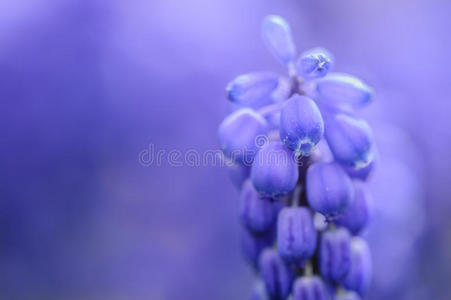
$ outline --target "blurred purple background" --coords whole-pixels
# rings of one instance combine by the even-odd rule
[[[328,48],[337,60],[336,70],[357,74],[377,90],[376,102],[363,113],[375,128],[380,151],[381,163],[372,181],[376,214],[369,236],[373,244],[376,272],[370,299],[450,299],[451,253],[451,174],[451,103],[451,2],[446,0],[361,1],[357,0],[329,1],[148,0],[110,1],[2,0],[0,4],[0,167],[0,299],[246,299],[254,276],[243,261],[238,247],[237,194],[222,168],[213,166],[177,167],[168,164],[145,166],[139,162],[139,154],[153,144],[156,150],[204,151],[217,148],[216,128],[227,112],[224,87],[235,75],[260,70],[285,71],[271,57],[260,38],[260,22],[266,14],[280,14],[290,22],[299,50],[320,46]]]

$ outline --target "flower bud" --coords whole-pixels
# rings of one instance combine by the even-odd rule
[[[372,100],[373,92],[372,88],[371,88],[359,79],[351,75],[340,73],[329,73],[328,75],[316,81],[316,90],[317,96],[320,100],[322,102],[328,105],[337,106],[345,105],[346,106],[358,107],[366,105]]]
[[[320,257],[319,259],[320,271],[323,277],[328,281],[337,282],[341,281],[347,274],[349,270],[351,262],[351,253],[350,246],[351,238],[349,232],[344,228],[337,228],[339,229],[330,230],[323,233],[320,244]]]
[[[259,262],[260,273],[268,293],[272,298],[279,299],[284,299],[290,294],[293,278],[293,273],[285,263],[279,255],[276,250],[272,249],[265,249],[262,253],[260,257]]]
[[[288,100],[284,105],[281,111],[280,124],[280,137],[285,145],[296,153],[296,155],[309,156],[310,152],[320,140],[324,132],[324,123],[319,109],[313,100],[304,96],[295,95]]]
[[[277,197],[285,195],[294,189],[299,175],[298,166],[293,153],[280,142],[276,141],[270,141],[258,151],[251,168],[251,180],[257,190],[262,196],[273,197]]]
[[[240,229],[240,244],[243,255],[247,262],[256,269],[258,269],[259,258],[261,253],[265,248],[269,248],[273,245],[275,238],[275,230],[269,230],[268,232],[261,234],[255,234],[249,231],[244,228]]]
[[[230,101],[242,105],[255,105],[268,99],[273,92],[278,87],[279,79],[277,74],[270,72],[253,72],[255,73],[244,74],[237,77],[228,84],[226,88],[227,96]]]
[[[293,289],[293,296],[292,300],[330,300],[331,297],[327,288],[323,280],[318,276],[304,276],[297,279],[294,284]]]
[[[273,54],[275,58],[279,60],[282,64],[287,65],[293,62],[296,58],[296,48],[294,43],[289,25],[282,17],[275,15],[270,15],[264,18],[262,25],[262,33],[263,39],[271,53]]]
[[[343,281],[343,286],[348,289],[355,291],[361,295],[366,291],[370,282],[371,277],[372,273],[372,263],[370,250],[365,240],[359,237],[354,237],[351,241],[351,263],[349,271]]]
[[[352,183],[349,177],[337,163],[316,163],[308,168],[306,178],[306,190],[307,200],[312,209],[328,217],[334,216],[343,213],[349,206],[351,204],[354,197],[354,191]]]
[[[218,131],[221,148],[225,156],[238,163],[249,165],[251,164],[258,150],[258,146],[256,142],[256,137],[262,136],[266,133],[267,123],[265,119],[251,109],[240,109],[227,117],[221,124]]]
[[[266,231],[274,224],[276,215],[275,214],[275,208],[270,198],[261,197],[249,179],[244,184],[240,196],[240,218],[244,226],[245,226],[250,230],[257,233],[261,233]]]
[[[318,78],[326,76],[332,64],[332,57],[327,50],[320,48],[314,48],[303,53],[297,62],[296,67],[297,74],[302,77],[307,78]]]
[[[370,209],[369,204],[370,198],[369,193],[363,183],[359,181],[353,181],[355,193],[354,200],[345,212],[341,215],[336,218],[335,223],[338,225],[346,227],[352,234],[356,235],[363,229],[367,226],[370,216]]]
[[[281,210],[278,217],[277,230],[277,246],[280,256],[287,262],[300,266],[313,255],[316,247],[317,237],[317,233],[313,221],[312,213],[306,207],[286,207]]]
[[[373,139],[371,130],[367,123],[363,120],[354,118],[348,115],[343,114],[339,114],[326,119],[326,127],[325,136],[331,151],[333,154],[335,159],[343,165],[352,167],[358,170],[365,167],[370,164],[374,157],[373,148]]]

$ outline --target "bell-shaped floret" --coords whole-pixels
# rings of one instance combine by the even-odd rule
[[[272,298],[277,299],[285,299],[290,294],[292,285],[293,277],[293,273],[279,255],[275,249],[265,249],[262,253],[259,260],[259,264],[260,274],[265,284],[266,289],[268,293]]]
[[[324,132],[324,123],[319,109],[313,100],[304,96],[295,95],[288,100],[284,105],[281,111],[280,124],[280,138],[287,147],[294,151],[296,155],[309,156],[311,151],[320,140]]]
[[[355,291],[361,295],[366,291],[370,282],[372,273],[372,263],[370,250],[365,240],[359,237],[354,237],[351,241],[351,263],[350,268],[346,276],[342,282],[344,287],[351,290]]]
[[[265,135],[268,125],[265,119],[253,110],[245,108],[234,112],[223,121],[220,126],[218,132],[221,148],[226,157],[238,163],[241,163],[248,166],[252,164],[253,159],[258,150],[258,139]]]
[[[331,282],[339,282],[344,279],[350,269],[351,261],[351,237],[347,229],[343,228],[328,230],[322,234],[320,245],[320,253],[319,262],[321,275],[327,280]]]
[[[289,24],[281,17],[276,15],[269,15],[263,20],[262,27],[262,33],[263,39],[271,53],[273,54],[275,58],[285,65],[289,65],[290,63],[294,63],[296,56],[296,48],[292,36]]]
[[[280,142],[276,141],[270,141],[260,149],[255,158],[251,170],[251,180],[257,190],[262,196],[273,197],[279,197],[287,194],[293,190],[297,182],[299,174],[298,165],[293,153]]]
[[[296,71],[298,75],[304,78],[310,79],[314,78],[318,78],[326,76],[332,65],[332,57],[328,51],[322,48],[314,48],[303,53],[298,60],[296,64]]]
[[[328,217],[332,217],[343,213],[351,204],[354,198],[354,188],[351,180],[341,167],[341,166],[335,163],[315,163],[307,169],[306,182],[306,189],[307,201],[312,209]]]
[[[304,276],[299,278],[294,282],[293,289],[293,296],[292,300],[331,300],[331,297],[327,287],[323,280],[318,276]]]
[[[320,101],[327,105],[336,106],[341,106],[360,107],[366,105],[372,100],[373,94],[373,89],[359,79],[351,75],[340,73],[330,73],[326,76],[317,80],[315,92]]]
[[[270,198],[261,197],[249,179],[243,185],[240,196],[240,208],[239,213],[241,221],[249,230],[258,233],[262,233],[266,231],[274,224],[276,217],[275,213],[276,211],[273,202]]]
[[[277,88],[279,84],[279,79],[277,74],[270,72],[255,72],[238,76],[227,85],[226,90],[228,99],[233,102],[241,105],[250,106],[258,104],[260,102],[265,102]]]
[[[277,230],[277,247],[280,255],[286,262],[300,266],[313,255],[316,248],[317,236],[317,232],[315,228],[311,212],[306,207],[286,207],[281,210],[278,217]]]
[[[370,217],[370,195],[365,186],[362,182],[358,181],[354,181],[354,186],[355,194],[354,199],[352,203],[345,212],[341,215],[337,216],[335,223],[338,225],[346,227],[351,233],[355,235],[362,231],[367,225],[369,221]]]
[[[343,165],[352,167],[357,170],[368,166],[374,158],[373,139],[372,132],[368,124],[364,120],[355,118],[345,114],[339,114],[327,118],[325,123],[326,127],[325,135],[330,149],[335,159]]]

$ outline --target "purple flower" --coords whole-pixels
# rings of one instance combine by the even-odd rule
[[[324,125],[322,117],[318,107],[312,99],[304,96],[294,95],[285,103],[281,111],[280,124],[280,137],[285,145],[296,153],[296,155],[309,156],[310,152],[320,140],[324,132]]]
[[[271,94],[275,91],[279,83],[278,75],[271,72],[256,72],[254,73],[245,74],[237,77],[227,85],[226,90],[228,99],[235,103],[248,106],[263,102],[268,102],[264,100],[269,99]]]
[[[321,213],[326,216],[334,216],[343,213],[349,206],[352,202],[354,197],[354,189],[351,181],[349,177],[339,165],[335,163],[316,163],[309,167],[307,171],[306,184],[307,200],[310,206],[316,211]]]
[[[284,19],[279,16],[271,15],[264,18],[262,25],[262,36],[268,48],[275,58],[279,60],[283,65],[288,65],[294,62],[296,58],[296,49],[291,33],[290,26]]]
[[[344,287],[350,290],[356,291],[358,293],[362,295],[367,289],[369,285],[371,279],[372,269],[372,263],[370,250],[365,240],[359,237],[354,237],[351,241],[351,263],[350,268],[348,273],[342,282]]]
[[[370,216],[369,197],[369,193],[366,188],[363,182],[357,181],[353,181],[355,193],[354,200],[352,203],[344,213],[336,218],[335,223],[338,225],[346,227],[353,235],[357,234],[366,227],[369,221]]]
[[[308,259],[312,256],[316,248],[317,234],[313,221],[312,213],[306,207],[286,207],[281,210],[278,217],[277,230],[277,246],[280,256],[286,261],[300,266]]]
[[[226,157],[236,162],[250,165],[258,149],[256,142],[256,137],[266,134],[267,124],[265,119],[251,109],[240,109],[226,118],[221,124],[218,131],[221,148]]]
[[[351,234],[359,234],[367,224],[369,218],[368,197],[361,182],[353,182],[351,178],[365,180],[372,171],[374,163],[374,150],[371,130],[366,122],[353,117],[354,110],[368,104],[372,97],[372,89],[360,80],[350,75],[338,73],[328,73],[332,64],[332,57],[325,49],[315,48],[305,52],[296,59],[296,48],[287,22],[278,16],[272,15],[265,18],[262,25],[263,38],[270,51],[288,70],[288,78],[268,72],[251,73],[237,77],[227,87],[228,96],[236,108],[251,107],[257,111],[248,110],[245,118],[226,122],[221,136],[224,153],[230,159],[233,151],[256,150],[250,143],[252,137],[258,147],[257,155],[245,154],[234,160],[243,163],[251,161],[250,180],[243,184],[240,200],[240,217],[245,228],[243,248],[248,259],[254,264],[258,255],[260,276],[266,288],[266,293],[258,285],[253,289],[252,299],[286,299],[292,290],[291,300],[329,300],[333,296],[343,300],[359,300],[358,294],[343,291],[339,284],[362,293],[365,289],[371,272],[368,261],[369,251],[364,252],[357,242],[353,242],[351,252]],[[247,176],[246,168],[233,173],[238,186]],[[277,250],[272,248],[275,218],[277,221]],[[292,281],[303,272],[302,276],[297,279],[291,291]],[[312,276],[312,271],[318,273],[318,268],[321,275]],[[322,235],[317,247],[318,234]]]
[[[259,150],[252,165],[251,172],[251,180],[257,190],[261,195],[271,197],[279,197],[287,194],[293,190],[297,182],[299,174],[297,163],[292,152],[285,147],[281,142],[271,141]]]
[[[261,255],[259,262],[260,274],[265,284],[267,292],[269,293],[272,298],[279,299],[285,299],[289,294],[291,290],[293,277],[293,273],[292,272],[279,255],[277,251],[273,249],[265,249]]]
[[[365,167],[370,164],[374,157],[373,148],[373,141],[371,129],[364,120],[358,119],[345,114],[339,114],[326,118],[325,124],[326,128],[325,134],[328,144],[335,160],[346,166],[352,167],[358,170]]]
[[[331,298],[330,294],[323,280],[318,276],[304,276],[297,279],[296,280],[293,287],[293,300],[330,300]]]
[[[296,71],[299,76],[310,79],[315,78],[325,77],[332,65],[332,57],[330,53],[326,50],[321,48],[314,48],[303,53],[298,60],[296,64]]]
[[[341,105],[356,107],[360,107],[366,105],[371,101],[373,94],[373,90],[367,85],[359,79],[351,75],[340,73],[329,73],[327,76],[316,81],[316,92],[319,99],[327,105],[337,106],[343,106]]]
[[[275,221],[275,208],[270,198],[261,197],[249,179],[244,184],[241,191],[240,198],[240,213],[239,211],[240,218],[244,226],[246,226],[250,230],[257,233],[261,233],[267,231]]]
[[[319,262],[321,275],[327,280],[333,282],[339,282],[344,279],[350,269],[351,259],[351,237],[347,229],[341,228],[325,231],[322,235],[320,243],[320,253]]]

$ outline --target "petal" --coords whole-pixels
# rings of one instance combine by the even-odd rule
[[[326,105],[339,106],[343,105],[346,106],[358,107],[366,105],[372,100],[373,94],[373,89],[359,79],[351,75],[340,73],[330,73],[325,77],[317,80],[315,92],[320,101]]]
[[[293,62],[296,58],[296,48],[292,37],[290,28],[288,24],[282,17],[275,15],[268,15],[264,20],[262,26],[262,33],[263,39],[271,52],[282,64],[287,65]]]

